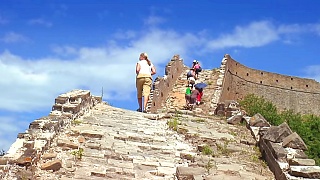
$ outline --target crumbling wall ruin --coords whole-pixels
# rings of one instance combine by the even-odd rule
[[[230,55],[226,54],[224,57],[225,65],[224,78],[223,80],[222,91],[219,102],[224,102],[230,100],[241,100],[245,96],[252,93],[264,98],[275,104],[279,110],[287,110],[291,109],[295,112],[305,114],[311,114],[320,115],[320,83],[312,79],[301,78],[297,77],[282,75],[249,68],[232,59]]]
[[[154,82],[153,87],[152,98],[149,110],[151,111],[149,112],[155,113],[165,105],[162,104],[164,104],[168,97],[169,92],[171,91],[175,83],[182,72],[183,72],[184,68],[183,60],[181,59],[180,59],[179,55],[174,55],[170,62],[169,62],[165,68],[165,73],[164,77],[158,77]]]
[[[97,104],[102,102],[102,97],[96,96],[91,95],[90,91],[86,90],[73,90],[71,91],[60,95],[55,99],[55,103],[52,108],[52,110],[49,115],[41,118],[37,119],[30,123],[29,128],[24,132],[18,134],[16,141],[12,144],[10,148],[5,155],[0,157],[0,168],[10,168],[9,164],[13,165],[17,165],[28,168],[37,163],[40,159],[45,151],[50,147],[53,140],[62,130],[64,128],[70,126],[73,120],[75,120],[86,113],[91,109]],[[4,169],[4,172],[10,173],[10,169]],[[4,178],[0,173],[0,178]],[[21,172],[26,174],[27,172]]]
[[[257,142],[261,152],[263,160],[265,159],[270,169],[274,174],[277,180],[289,180],[306,178],[311,179],[320,179],[320,167],[315,165],[315,160],[308,158],[304,151],[307,150],[307,146],[299,135],[291,130],[287,123],[285,122],[278,126],[270,126],[266,119],[259,114],[254,115],[256,116],[250,117],[246,117],[247,124]]]
[[[258,146],[261,153],[261,158],[264,159],[277,180],[288,180],[307,179],[311,180],[320,179],[320,167],[316,165],[315,159],[309,159],[305,152],[308,148],[302,139],[297,133],[292,131],[287,123],[285,122],[278,126],[271,126],[268,121],[262,115],[258,113],[251,117],[243,114],[238,114],[231,117],[227,119],[227,122],[234,125],[242,122],[246,122],[246,127],[250,130],[252,135],[256,141],[256,146]]]

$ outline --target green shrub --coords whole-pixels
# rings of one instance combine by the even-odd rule
[[[83,155],[84,155],[84,149],[82,148],[77,149],[79,150],[75,150],[70,153],[76,158],[80,160],[81,160]]]
[[[278,115],[276,106],[271,103],[273,102],[267,101],[261,97],[257,96],[253,94],[248,94],[243,100],[239,102],[240,106],[244,109],[249,116],[252,116],[258,113],[259,113],[272,124],[276,125],[280,125],[283,121],[279,115]]]
[[[248,94],[243,100],[239,102],[241,107],[246,111],[249,116],[252,116],[259,112],[271,125],[277,126],[286,121],[292,131],[297,133],[302,138],[306,145],[307,145],[308,149],[306,153],[309,157],[315,160],[317,165],[320,165],[320,117],[313,115],[302,115],[298,113],[295,113],[291,110],[287,110],[282,112],[278,112],[276,106],[272,104],[272,102],[266,100],[253,94]]]
[[[178,127],[179,121],[178,123],[178,118],[174,117],[174,118],[169,120],[167,123],[167,124],[169,127],[171,129],[175,131],[178,131]]]
[[[213,153],[213,151],[209,145],[205,145],[203,148],[202,153],[205,155],[212,155]]]

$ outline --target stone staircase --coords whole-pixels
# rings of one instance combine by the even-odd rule
[[[180,158],[180,154],[185,153],[193,153],[197,150],[189,143],[184,141],[184,137],[168,129],[167,122],[159,120],[151,120],[145,117],[146,114],[117,108],[101,103],[94,107],[91,111],[80,118],[76,119],[69,127],[59,133],[59,136],[51,140],[51,145],[41,156],[37,164],[32,166],[32,168],[20,169],[9,168],[5,171],[9,172],[3,179],[11,179],[20,178],[42,180],[53,179],[68,180],[93,179],[91,180],[105,179],[175,179],[176,168],[180,166],[187,166],[186,161]]]
[[[184,165],[179,156],[180,152],[186,151],[189,152],[195,150],[190,144],[183,142],[182,137],[171,131],[167,127],[165,121],[153,121],[143,117],[141,113],[123,110],[106,105],[100,104],[93,110],[91,114],[82,119],[82,123],[71,128],[62,138],[69,139],[72,137],[74,142],[78,142],[84,149],[84,155],[81,161],[75,163],[72,156],[67,152],[62,155],[65,159],[69,159],[70,164],[73,164],[77,172],[72,179],[82,179],[82,177],[92,177],[92,179],[97,179],[100,177],[114,179],[174,179],[174,175],[176,171],[176,167]],[[81,144],[78,140],[79,138],[77,135],[83,136],[85,140]],[[60,179],[69,179],[67,174]]]
[[[203,70],[199,75],[199,82],[203,82],[207,84],[208,85],[203,91],[202,103],[196,107],[202,112],[200,113],[205,114],[212,115],[214,111],[216,106],[217,106],[216,102],[213,101],[213,99],[216,93],[215,92],[217,85],[216,83],[218,78],[219,72],[214,69],[215,70]]]
[[[219,73],[216,69],[210,70],[206,70],[204,69],[203,71],[199,73],[199,77],[196,81],[196,83],[204,82],[208,85],[204,90],[203,92],[204,94],[202,98],[202,102],[204,102],[197,106],[194,110],[202,114],[203,115],[212,115],[216,106],[216,102],[212,100],[214,97],[216,93],[215,92],[217,85],[216,81],[217,81]],[[186,70],[180,75],[173,88],[167,99],[165,108],[164,106],[162,111],[171,110],[180,110],[184,109],[185,103],[185,91],[187,87],[187,79],[186,75],[189,70],[187,67]]]

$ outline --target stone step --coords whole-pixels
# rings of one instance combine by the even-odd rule
[[[91,138],[88,136],[85,140],[84,155],[77,169],[73,173],[77,174],[74,179],[82,177],[90,177],[94,179],[104,178],[111,179],[174,179],[176,168],[181,161],[180,153],[187,151],[192,151],[195,149],[189,144],[184,142],[184,138],[173,131],[169,130],[165,121],[156,121],[143,118],[143,114],[134,111],[128,112],[124,115],[121,111],[115,111],[115,108],[110,106],[99,109],[93,110],[90,118],[84,118],[82,124],[72,128],[73,132],[77,132],[81,135],[81,132],[90,129],[94,135],[94,131],[103,132],[100,139]],[[94,166],[85,163],[87,162],[93,162]],[[95,146],[88,145],[93,143]],[[67,135],[65,138],[70,139]]]

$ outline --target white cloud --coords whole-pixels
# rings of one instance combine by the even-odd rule
[[[320,36],[320,24],[283,24],[276,26],[272,22],[268,21],[258,21],[250,23],[246,26],[236,26],[234,30],[230,33],[221,34],[220,37],[216,39],[207,39],[207,46],[206,50],[212,50],[228,48],[233,47],[241,47],[245,48],[260,47],[271,43],[277,41],[282,40],[280,41],[286,44],[292,44],[299,40],[299,34],[310,33],[314,33]]]
[[[302,26],[298,24],[288,24],[290,25],[283,24],[285,25],[281,25],[279,26],[277,31],[282,34],[293,33],[299,33],[305,31],[305,28]]]
[[[285,25],[280,25],[277,30],[279,34],[290,34],[295,33],[293,34],[302,33],[315,33],[319,35],[320,35],[320,24],[283,24]]]
[[[76,55],[77,54],[77,50],[76,48],[69,45],[64,45],[66,46],[53,46],[52,49],[53,52],[62,56]]]
[[[51,27],[52,25],[52,23],[41,18],[37,18],[39,19],[33,19],[29,21],[28,20],[28,24],[35,25],[42,25],[46,27]]]
[[[109,99],[129,99],[131,94],[135,92],[135,65],[141,52],[147,52],[151,60],[158,68],[160,64],[166,64],[173,55],[178,53],[187,56],[189,47],[197,41],[197,37],[190,34],[178,34],[172,31],[164,31],[157,29],[144,31],[135,41],[131,41],[127,46],[121,46],[116,43],[112,43],[105,46],[95,47],[84,47],[78,48],[70,46],[56,46],[52,49],[58,55],[55,57],[46,57],[38,59],[27,59],[13,54],[9,51],[5,51],[0,54],[0,85],[2,90],[0,94],[1,103],[0,104],[0,109],[22,112],[25,111],[33,111],[39,108],[50,108],[54,102],[54,98],[58,95],[76,88],[87,87],[93,94],[100,95],[102,86],[104,89],[104,98]],[[58,58],[67,53],[72,55],[72,58]]]
[[[10,33],[6,33],[1,39],[0,37],[0,41],[2,41],[6,43],[13,43],[27,41],[27,38],[20,34],[13,32],[8,32]]]
[[[306,67],[305,72],[306,73],[308,77],[307,78],[315,79],[318,82],[320,82],[320,65],[312,65],[314,66],[310,66]]]
[[[211,49],[218,49],[232,47],[244,47],[248,48],[253,47],[259,47],[270,43],[277,40],[279,38],[275,28],[274,27],[270,22],[266,21],[261,21],[259,22],[255,22],[251,23],[247,26],[241,27],[242,26],[237,26],[234,31],[230,34],[226,34],[222,35],[217,39],[212,40],[208,42],[208,48]]]
[[[315,32],[319,37],[320,35],[320,24],[314,24],[310,25],[310,28],[312,32]]]

